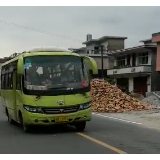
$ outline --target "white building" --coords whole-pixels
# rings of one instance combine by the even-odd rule
[[[114,51],[109,54],[114,57],[114,67],[108,70],[107,71],[107,76],[115,78],[117,85],[125,87],[129,92],[141,93],[145,95],[146,92],[148,92],[159,89],[158,85],[155,83],[159,74],[156,70],[155,63],[156,65],[156,45],[152,43],[151,42],[151,40],[141,41],[145,44],[143,45],[135,47],[119,50]],[[146,45],[146,41],[148,42]]]

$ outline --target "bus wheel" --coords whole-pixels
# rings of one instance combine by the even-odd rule
[[[20,111],[19,116],[20,123],[22,127],[24,132],[29,132],[30,130],[29,126],[25,125],[25,123],[23,121],[23,117],[21,112]]]
[[[8,122],[11,124],[15,123],[14,122],[10,117],[8,114]]]
[[[23,124],[23,131],[27,133],[28,132],[30,132],[30,127]]]
[[[75,125],[76,130],[80,132],[83,132],[84,131],[86,126],[86,122],[77,122]]]
[[[14,122],[10,117],[7,109],[6,108],[6,113],[8,122],[11,124],[15,123]]]

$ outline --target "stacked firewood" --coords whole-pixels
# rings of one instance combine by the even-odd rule
[[[91,87],[92,101],[91,105],[92,109],[92,111],[97,112],[116,113],[117,111],[117,113],[129,111],[139,111],[148,109],[149,106],[147,104],[143,103],[137,99],[134,98],[121,91],[116,85],[112,85],[104,80],[102,79],[93,79],[91,83]]]

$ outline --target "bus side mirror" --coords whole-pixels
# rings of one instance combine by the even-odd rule
[[[17,73],[21,75],[24,73],[24,68],[23,61],[23,57],[21,55],[18,60],[17,67]]]
[[[96,61],[92,58],[87,56],[82,56],[82,58],[86,61],[87,61],[88,64],[92,70],[93,74],[96,75],[98,74],[98,69]]]

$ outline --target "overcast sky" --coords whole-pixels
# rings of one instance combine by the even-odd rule
[[[140,44],[139,40],[150,38],[152,33],[160,31],[160,22],[159,18],[160,12],[160,7],[0,7],[0,19],[19,24],[25,26],[31,27],[36,29],[54,33],[70,37],[81,40],[81,41],[77,41],[73,40],[60,38],[56,36],[52,35],[43,34],[29,30],[27,30],[10,25],[0,23],[0,57],[8,56],[15,52],[20,52],[26,50],[31,49],[38,46],[51,46],[74,47],[80,47],[82,46],[81,42],[86,40],[86,34],[90,33],[94,38],[98,38],[105,35],[108,36],[127,36],[128,38],[126,41],[126,47],[131,47]]]

